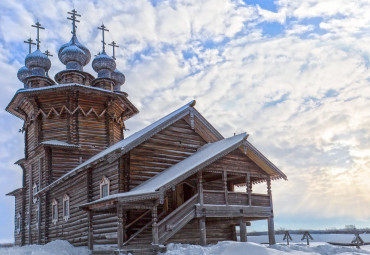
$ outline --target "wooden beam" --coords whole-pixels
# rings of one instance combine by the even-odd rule
[[[117,208],[117,219],[118,217],[117,226],[117,243],[118,249],[122,249],[123,247],[123,235],[124,237],[123,228],[124,223],[123,216],[123,207],[120,205],[118,205]]]
[[[274,225],[274,217],[272,216],[267,219],[268,223],[268,228],[269,244],[271,245],[276,244],[275,238]]]
[[[201,216],[203,217],[199,218],[200,234],[200,243],[203,247],[204,246],[207,244],[206,235],[206,218],[205,216]]]
[[[158,230],[157,219],[158,215],[157,214],[157,204],[155,204],[152,209],[152,231],[153,243],[154,245],[159,244],[159,235]]]
[[[246,226],[246,222],[245,222],[243,217],[241,217],[239,218],[240,234],[240,242],[247,242],[247,235]]]
[[[88,249],[92,251],[93,249],[93,242],[94,244],[93,235],[93,212],[90,210],[87,211],[88,217]]]
[[[227,172],[225,169],[222,174],[223,184],[224,193],[225,199],[225,204],[228,205],[228,197],[227,182]]]
[[[246,191],[248,195],[248,205],[251,206],[252,204],[252,192],[250,175],[251,174],[247,173],[246,180]]]
[[[200,205],[203,205],[204,203],[203,185],[202,172],[203,171],[199,171],[198,174],[198,189],[199,201]]]

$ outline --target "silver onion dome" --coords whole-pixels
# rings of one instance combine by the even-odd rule
[[[18,70],[17,75],[18,79],[23,83],[24,83],[26,77],[30,76],[32,74],[30,70],[25,66],[22,67]]]
[[[62,45],[59,50],[58,52],[58,56],[61,62],[67,66],[65,67],[69,70],[77,70],[82,71],[84,66],[88,64],[91,58],[91,54],[89,50],[83,45],[79,43],[76,36],[72,36],[72,39],[67,43]]]
[[[125,83],[125,77],[123,73],[116,69],[115,68],[114,72],[111,73],[111,77],[114,81],[115,82],[114,91],[120,91],[120,87]]]
[[[37,50],[27,55],[25,59],[25,66],[31,71],[32,75],[41,76],[45,76],[45,73],[48,72],[51,66],[51,62],[49,58],[43,53],[38,49]]]
[[[92,63],[92,66],[95,72],[96,71],[98,74],[98,78],[111,78],[111,74],[116,68],[116,64],[113,58],[109,56],[104,52],[95,57]]]

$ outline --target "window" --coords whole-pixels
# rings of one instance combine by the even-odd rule
[[[36,221],[35,223],[37,230],[39,226],[39,218],[40,214],[39,216],[40,210],[40,203],[38,203],[36,207],[35,215],[36,217]]]
[[[16,219],[16,229],[17,233],[20,233],[21,231],[21,215],[22,214],[18,213]]]
[[[102,179],[102,181],[100,183],[100,198],[101,198],[105,197],[109,195],[110,182],[108,178],[104,176]]]
[[[37,183],[34,183],[33,188],[33,203],[36,203],[37,201],[37,197],[34,195],[38,192],[38,188]]]
[[[65,193],[63,200],[63,217],[65,221],[68,221],[70,214],[70,199],[68,195],[66,194]]]
[[[26,229],[29,229],[30,215],[28,209],[26,213],[26,219],[25,217],[26,222],[25,226],[26,224]]]
[[[58,202],[54,199],[52,203],[52,221],[55,225],[58,220]]]

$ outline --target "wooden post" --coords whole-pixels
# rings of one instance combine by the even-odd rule
[[[203,216],[199,218],[200,232],[200,243],[203,247],[204,246],[207,244],[206,237],[206,218],[207,217]]]
[[[276,243],[275,239],[274,224],[273,206],[272,201],[271,183],[271,178],[269,177],[268,176],[266,181],[267,183],[267,192],[269,196],[270,199],[271,215],[268,219],[268,226],[269,244],[271,245]]]
[[[202,173],[200,170],[198,173],[198,192],[199,200],[199,204],[202,205],[204,204],[203,189],[203,184]]]
[[[248,202],[247,200],[248,206],[250,206],[252,205],[252,196],[251,192],[252,194],[251,186],[250,173],[247,173],[246,180],[246,190],[248,198]]]
[[[240,242],[247,242],[247,238],[246,223],[243,218],[244,217],[240,217],[239,221],[240,231]]]
[[[228,196],[227,181],[227,172],[228,171],[224,170],[222,175],[223,183],[224,194],[225,200],[225,204],[228,205]]]
[[[122,249],[123,247],[123,234],[124,236],[123,229],[123,209],[122,205],[117,205],[117,219],[118,217],[117,226],[117,243],[118,249]]]
[[[93,212],[90,210],[89,209],[87,213],[88,215],[88,248],[89,250],[93,250],[93,242],[94,244],[93,237]]]
[[[157,205],[156,203],[153,207],[152,212],[152,231],[153,243],[154,245],[159,244],[159,237],[157,221]]]

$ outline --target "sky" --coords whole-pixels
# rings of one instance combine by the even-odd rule
[[[55,0],[23,1],[1,0],[0,5],[0,230],[0,242],[12,241],[14,225],[14,198],[4,195],[21,186],[22,170],[13,163],[24,156],[24,134],[19,132],[23,122],[4,110],[17,90],[23,86],[16,75],[28,52],[28,47],[22,42],[30,37],[35,38],[37,32],[30,26],[38,20],[46,29],[41,31],[41,51],[48,50],[54,55],[51,59],[52,65],[49,73],[51,77],[65,68],[56,55],[59,47],[70,40],[71,25],[66,13],[74,8],[82,15],[77,30],[79,41],[89,48],[93,56],[101,50],[101,33],[97,29],[103,22],[110,31],[106,35],[107,42],[116,41],[120,47],[116,50],[117,68],[126,75],[126,83],[121,87],[141,112],[126,122],[129,135],[192,100],[197,99],[196,109],[225,137],[244,132],[250,134],[248,140],[288,176],[288,181],[274,181],[272,187],[276,229],[315,229],[338,228],[353,224],[359,227],[370,227],[370,69],[370,2],[365,0],[259,0],[244,1],[238,0],[147,0],[125,1],[103,0],[59,1]],[[267,230],[266,222],[251,225],[251,230]],[[95,75],[90,62],[84,69]],[[256,189],[266,190],[265,186]]]

